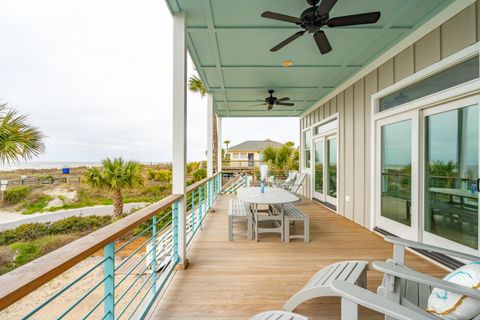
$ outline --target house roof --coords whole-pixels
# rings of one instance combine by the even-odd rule
[[[261,141],[253,140],[248,140],[236,145],[229,148],[228,149],[229,152],[234,151],[262,151],[268,146],[279,147],[283,144],[278,142],[270,140],[271,139],[267,139],[265,140],[259,140]]]
[[[265,11],[272,11],[297,17],[309,6],[306,0],[165,0],[172,13],[185,12],[187,31],[187,47],[195,67],[206,87],[207,91],[213,95],[215,110],[219,116],[228,117],[290,116],[297,117],[340,86],[370,63],[394,46],[455,1],[451,0],[339,0],[332,9],[330,16],[334,17],[372,11],[381,11],[381,17],[377,24],[369,25],[348,26],[337,28],[323,27],[333,49],[329,54],[321,55],[311,34],[306,34],[277,52],[269,51],[272,47],[300,30],[300,27],[294,24],[262,18],[261,13]],[[275,90],[274,97],[289,97],[295,106],[275,106],[271,111],[262,105],[251,107],[264,101],[268,89]],[[284,60],[292,60],[294,64],[287,68],[281,66]]]

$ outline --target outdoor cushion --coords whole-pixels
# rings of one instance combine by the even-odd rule
[[[469,320],[480,314],[480,300],[468,297],[441,289],[435,288],[431,293],[429,297],[427,310],[443,319],[454,320]],[[457,284],[472,288],[476,288],[480,289],[480,261],[470,263],[459,268],[444,277],[444,280]]]

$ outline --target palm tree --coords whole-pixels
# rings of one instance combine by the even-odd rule
[[[263,161],[269,164],[278,170],[284,171],[286,175],[290,169],[294,169],[296,164],[298,161],[298,154],[294,148],[288,143],[277,148],[270,146],[266,147],[262,152],[263,157]]]
[[[228,147],[231,142],[230,140],[225,140],[224,143],[226,146],[226,152],[228,152]]]
[[[123,213],[123,201],[122,190],[134,187],[143,184],[143,177],[141,173],[141,164],[135,161],[125,161],[121,158],[112,159],[108,158],[102,161],[102,168],[94,167],[89,169],[85,174],[86,182],[91,186],[95,188],[105,189],[113,192],[114,196],[114,218],[120,217]]]
[[[222,160],[218,158],[218,142],[217,121],[217,117],[214,115],[212,115],[213,135],[212,139],[213,141],[213,161],[214,173],[217,167],[217,163]],[[207,91],[205,86],[201,79],[198,76],[194,75],[189,78],[188,83],[188,87],[190,91],[198,93],[203,97],[206,95]]]
[[[28,116],[24,115],[19,115],[15,110],[7,109],[7,104],[0,104],[0,162],[3,163],[17,162],[21,160],[27,160],[37,156],[44,151],[45,147],[43,141],[44,136],[38,128],[30,125],[26,121]]]
[[[191,76],[188,81],[188,87],[190,91],[195,92],[199,92],[202,97],[204,97],[206,94],[206,89],[202,81],[198,76],[194,75],[195,76]]]

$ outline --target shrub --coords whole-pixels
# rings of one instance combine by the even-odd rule
[[[43,195],[39,195],[36,199],[24,204],[24,210],[21,214],[31,214],[33,213],[42,211],[48,204],[48,202],[52,199],[50,196],[42,194]]]
[[[141,195],[144,196],[149,196],[155,198],[163,198],[165,192],[167,188],[163,185],[151,185],[153,186],[146,187],[142,190]]]
[[[167,169],[163,169],[157,170],[150,169],[147,174],[147,178],[150,180],[158,181],[159,182],[170,183],[172,179],[172,171]]]
[[[15,251],[15,262],[18,266],[26,263],[35,259],[41,255],[41,252],[39,247],[31,243],[25,243],[21,242],[19,243],[15,243],[11,245],[11,249]]]
[[[193,173],[194,181],[195,182],[202,180],[202,179],[206,178],[207,174],[207,171],[203,168],[199,168]]]
[[[51,223],[38,223],[24,224],[14,229],[4,231],[0,232],[0,245],[9,245],[16,242],[29,241],[35,240],[48,235],[53,235],[73,233],[84,233],[96,230],[112,222],[111,216],[88,216],[84,217],[71,217]]]
[[[12,187],[7,189],[4,194],[4,200],[9,203],[11,204],[15,204],[19,203],[27,198],[27,197],[31,192],[31,188],[27,186],[15,186],[17,187]]]
[[[5,247],[0,247],[0,274],[2,274],[12,270],[37,258],[55,250],[75,240],[81,236],[80,234],[72,234],[70,235],[64,235],[46,236],[30,242],[17,242]]]

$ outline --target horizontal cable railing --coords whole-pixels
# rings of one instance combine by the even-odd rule
[[[204,179],[188,187],[185,195],[179,194],[169,196],[126,217],[6,274],[0,277],[0,310],[3,310],[34,291],[44,285],[55,286],[55,293],[48,296],[42,296],[42,301],[29,310],[22,310],[21,319],[140,319],[146,315],[158,295],[164,287],[179,261],[178,249],[179,221],[178,211],[180,201],[185,197],[185,231],[187,244],[190,244],[197,231],[201,229],[204,218],[213,205],[221,189],[221,173]]]

